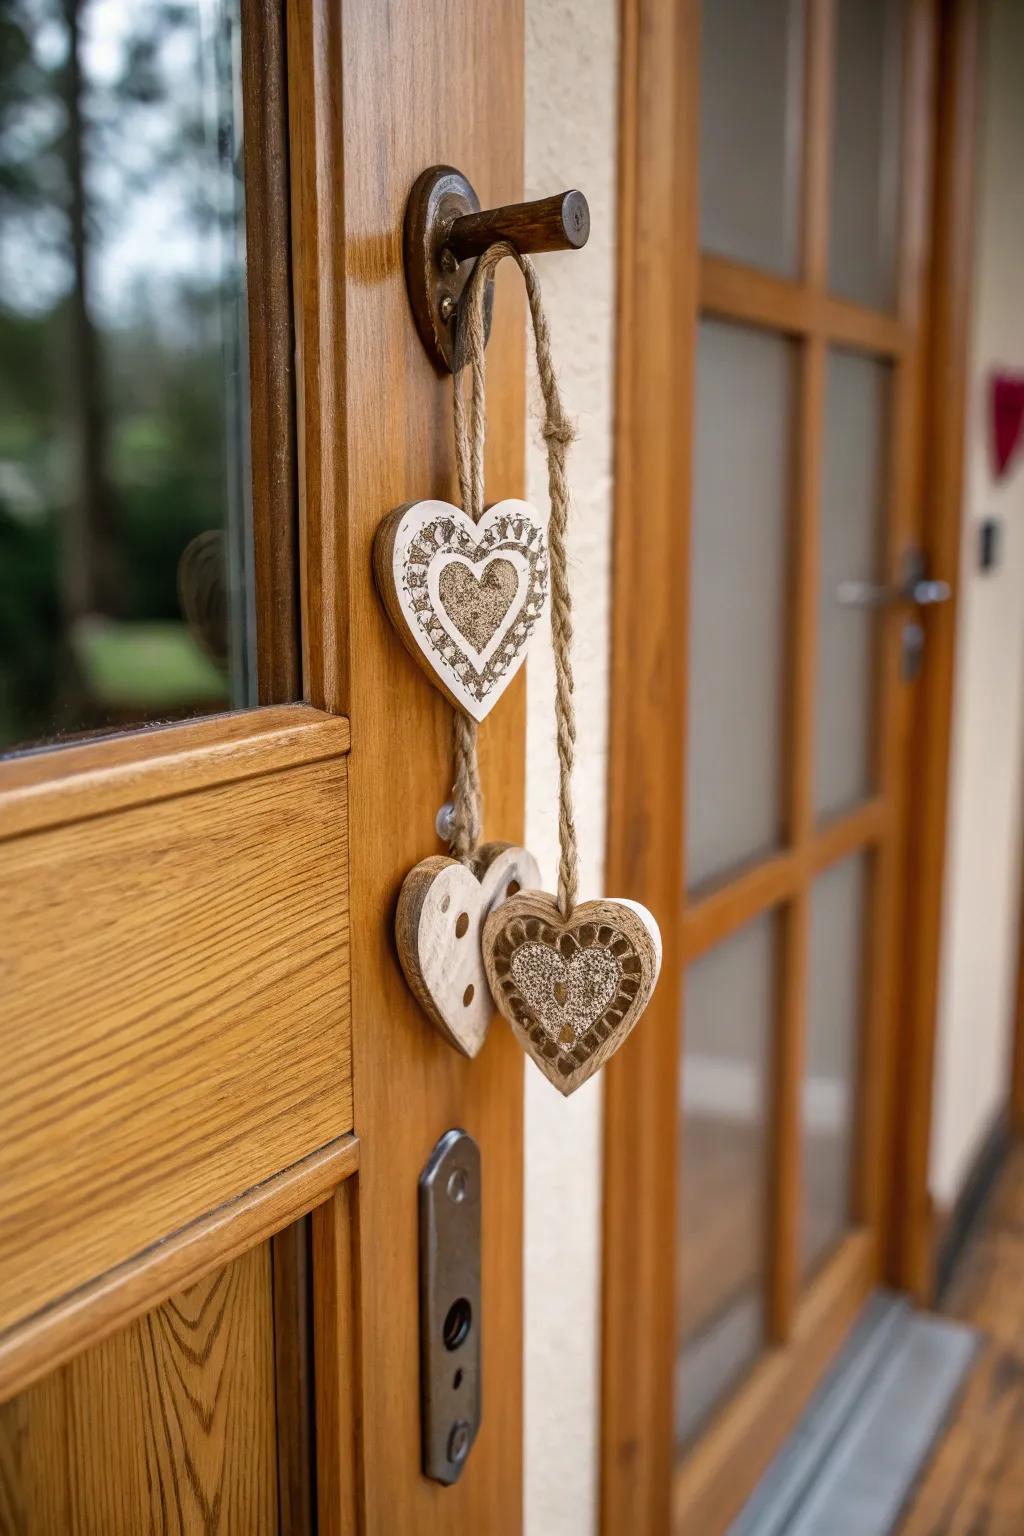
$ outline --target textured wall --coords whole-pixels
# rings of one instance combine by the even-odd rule
[[[962,560],[937,1073],[930,1181],[939,1206],[948,1206],[957,1195],[981,1139],[1006,1099],[1018,943],[1024,731],[1024,458],[998,487],[992,480],[988,450],[987,381],[993,367],[1024,369],[1024,6],[1020,0],[993,0],[989,19],[976,240]],[[1003,559],[998,569],[986,574],[977,570],[978,524],[989,514],[1003,518]]]
[[[573,498],[570,557],[575,606],[574,656],[578,723],[577,822],[582,851],[581,894],[585,898],[602,894],[605,827],[614,310],[614,202],[617,135],[617,6],[614,0],[527,0],[526,103],[526,190],[529,197],[579,185],[591,202],[592,236],[583,252],[539,258],[563,396],[580,434],[569,461]],[[599,1076],[566,1102],[538,1071],[528,1067],[526,1094],[526,1363],[525,1526],[527,1536],[581,1536],[596,1529],[602,1090]],[[556,775],[550,647],[546,636],[531,649],[528,686],[527,836],[552,890],[557,859]],[[528,467],[529,499],[546,504],[546,469],[538,431],[539,403],[533,386]]]

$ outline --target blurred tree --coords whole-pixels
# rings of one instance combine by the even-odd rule
[[[209,232],[238,210],[223,194],[223,146],[212,140],[199,82],[208,72],[210,42],[194,0],[0,0],[0,747],[31,735],[98,724],[75,678],[73,631],[80,620],[93,612],[120,619],[179,619],[175,579],[178,555],[194,534],[225,523],[224,285],[235,282]],[[175,276],[166,264],[139,262],[148,206],[180,209],[180,239],[194,254],[193,268]],[[134,288],[111,291],[111,253],[127,230]]]

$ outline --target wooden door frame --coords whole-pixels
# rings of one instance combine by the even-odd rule
[[[679,1497],[697,1497],[694,1529],[717,1530],[780,1441],[877,1276],[924,1295],[931,1249],[926,1190],[955,611],[953,603],[929,618],[929,661],[914,720],[898,708],[879,750],[896,755],[912,728],[917,760],[905,786],[907,850],[887,845],[888,873],[870,932],[876,984],[867,1034],[881,1084],[872,1111],[879,1156],[866,1161],[857,1199],[876,1212],[881,1248],[848,1240],[846,1258],[827,1267],[795,1314],[795,1274],[781,1262],[769,1291],[769,1325],[794,1322],[805,1365],[787,1377],[784,1352],[770,1347],[705,1459],[732,1476],[724,1498],[714,1493],[715,1476],[685,1479],[673,1495],[674,1255],[677,1107],[683,955],[689,950],[680,911],[686,673],[678,593],[686,591],[693,404],[692,360],[698,304],[712,284],[726,311],[757,323],[759,305],[780,302],[771,280],[733,284],[731,263],[698,261],[697,204],[698,0],[623,0],[620,65],[619,265],[615,541],[607,875],[609,889],[628,889],[658,914],[666,947],[661,984],[642,1028],[608,1070],[606,1091],[601,1443],[601,1529],[665,1531],[680,1524]],[[900,314],[873,327],[884,346],[912,314],[923,315],[929,339],[893,407],[913,415],[915,450],[892,464],[893,488],[908,505],[928,507],[925,543],[936,575],[957,582],[978,19],[978,0],[924,0],[912,6],[913,26],[941,28],[940,85],[926,76],[911,83],[930,105],[904,139],[904,167],[934,159],[935,177],[919,176],[917,204],[904,189],[905,251]],[[782,1133],[775,1139],[775,1167],[791,1184],[775,1219],[791,1235],[796,1214],[798,1080],[793,1071],[779,1082]],[[797,526],[796,626],[810,624],[816,544]],[[758,866],[745,893],[754,912],[771,886],[784,895],[791,872],[785,854]],[[791,832],[806,813],[810,744],[804,727],[788,808]],[[832,338],[864,343],[867,315],[830,299]],[[806,944],[806,917],[787,921],[782,964],[801,967]],[[808,0],[809,49],[827,49],[831,6]],[[823,271],[825,233],[820,217],[805,230],[804,272]],[[828,135],[811,133],[805,144],[805,185],[823,175]],[[709,942],[735,917],[712,897],[697,908]],[[798,665],[789,709],[806,716],[813,679]],[[780,1019],[780,1038],[798,1044],[803,1022],[788,1008]],[[884,665],[891,679],[898,664],[898,627],[888,625]],[[805,374],[802,409],[820,409],[820,382]],[[818,465],[804,461],[798,501],[808,504]],[[886,1014],[903,1022],[885,1051]],[[900,931],[913,941],[900,976]],[[826,104],[808,99],[808,121],[818,122]],[[894,530],[905,545],[918,530],[910,525]],[[673,574],[671,581],[640,580],[652,570]]]
[[[921,450],[929,553],[936,575],[950,583],[953,599],[929,615],[928,658],[912,728],[918,744],[906,789],[909,808],[904,938],[906,959],[899,1055],[898,1113],[894,1129],[893,1202],[888,1225],[887,1277],[925,1305],[934,1292],[936,1223],[928,1184],[947,832],[949,763],[954,687],[961,544],[964,446],[973,263],[976,170],[984,20],[982,0],[942,0],[941,19],[925,428]]]
[[[433,825],[451,786],[451,710],[405,651],[379,604],[372,580],[371,543],[382,516],[405,501],[432,496],[456,500],[449,380],[439,378],[423,350],[408,303],[401,264],[405,201],[417,175],[430,164],[451,163],[467,173],[486,207],[512,202],[522,196],[524,11],[518,0],[389,6],[366,0],[288,0],[287,22],[302,574],[303,675],[307,700],[351,719],[350,789],[351,927],[355,1116],[362,1152],[356,1191],[344,1190],[313,1217],[313,1262],[320,1531],[396,1535],[443,1528],[455,1534],[520,1528],[522,1471],[522,1198],[523,1058],[509,1030],[494,1030],[474,1062],[460,1057],[429,1025],[404,982],[393,948],[393,911],[402,879],[415,862],[440,850]],[[437,1139],[451,1127],[464,1127],[480,1144],[483,1182],[483,1408],[481,1429],[459,1482],[446,1488],[420,1475],[417,1180]],[[487,491],[490,500],[522,494],[525,465],[525,337],[521,285],[506,270],[499,274],[488,357]],[[523,834],[525,682],[520,678],[479,734],[488,835],[516,840]],[[342,1275],[358,1302],[338,1297]],[[356,1445],[352,1477],[333,1470],[346,1467]]]

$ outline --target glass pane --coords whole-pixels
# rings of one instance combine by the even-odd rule
[[[0,75],[0,751],[42,739],[206,712],[250,701],[252,622],[247,610],[247,364],[245,331],[238,0],[12,0],[5,9]]]
[[[821,510],[819,616],[815,732],[815,803],[818,816],[824,819],[863,799],[871,790],[877,610],[840,603],[839,587],[849,581],[880,582],[883,572],[881,559],[889,398],[889,365],[865,357],[836,351],[829,355],[826,380]]]
[[[797,263],[803,56],[803,0],[704,0],[701,13],[700,238],[704,250],[787,275],[795,275]]]
[[[876,308],[890,308],[894,305],[898,223],[903,14],[903,0],[839,0],[834,61],[834,112],[831,179],[829,284],[836,294]]]
[[[778,336],[707,320],[699,327],[691,564],[687,805],[688,877],[692,887],[778,844],[780,819],[782,712],[786,638],[785,625],[794,361],[792,344]]]
[[[680,1345],[676,1372],[676,1427],[678,1444],[688,1443],[741,1378],[760,1349],[764,1331],[763,1303],[769,1150],[769,1077],[776,991],[776,918],[766,915],[704,957],[689,970],[685,988],[684,1048],[681,1066],[680,1231],[677,1308]]]
[[[866,857],[859,854],[820,875],[812,889],[807,1012],[806,1062],[802,1096],[804,1189],[803,1194],[802,1269],[805,1277],[813,1273],[850,1223],[851,1162],[854,1138],[864,955],[863,925],[866,879]]]

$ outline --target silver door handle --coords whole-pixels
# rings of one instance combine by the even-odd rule
[[[950,600],[952,590],[946,581],[930,579],[927,575],[927,563],[923,551],[915,546],[905,550],[902,560],[903,581],[897,586],[882,585],[862,580],[848,580],[840,583],[835,594],[840,605],[861,608],[877,608],[906,604],[927,608]]]
[[[860,580],[848,580],[840,583],[836,592],[837,601],[844,606],[863,608],[877,608],[900,604],[911,604],[921,607],[931,606],[948,601],[951,596],[951,587],[946,581],[920,578],[903,587],[889,587]]]

